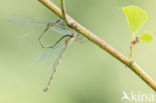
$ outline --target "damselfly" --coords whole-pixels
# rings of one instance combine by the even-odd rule
[[[57,57],[55,62],[52,67],[53,71],[50,78],[48,83],[46,87],[44,89],[45,93],[47,91],[50,85],[53,78],[54,74],[56,71],[58,65],[67,47],[71,41],[76,40],[80,40],[79,35],[77,33],[70,31],[66,25],[63,21],[63,20],[59,18],[59,19],[54,22],[44,21],[33,19],[33,18],[17,16],[16,14],[16,16],[12,16],[7,24],[25,25],[32,25],[43,24],[47,24],[43,26],[46,28],[44,30],[39,37],[39,41],[41,45],[42,48],[49,48],[49,50],[45,52],[36,59],[41,60],[51,57],[50,55],[56,51],[57,51],[58,55],[58,57]],[[50,29],[60,34],[64,34],[63,35],[57,42],[50,46],[45,46],[42,41],[43,40],[41,40],[44,35],[49,29]],[[33,33],[39,29],[41,28],[36,28],[38,29],[34,30],[26,35],[24,37],[29,35]],[[64,40],[63,42],[59,42],[63,40]]]

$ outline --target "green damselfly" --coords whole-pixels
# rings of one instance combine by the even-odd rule
[[[52,81],[54,74],[56,71],[58,65],[66,49],[71,42],[71,41],[75,40],[77,41],[81,40],[81,38],[77,32],[75,32],[71,31],[63,21],[61,18],[60,20],[60,18],[55,21],[46,21],[38,20],[28,17],[21,16],[15,15],[16,16],[11,16],[7,24],[20,25],[33,25],[42,24],[44,25],[36,29],[31,32],[24,35],[23,37],[25,37],[32,34],[42,28],[46,28],[44,30],[38,38],[42,48],[49,48],[49,50],[48,50],[37,57],[37,60],[40,61],[45,60],[47,58],[51,58],[51,54],[56,53],[57,51],[58,55],[53,65],[52,70],[53,70],[48,83],[46,87],[44,89],[45,93],[47,91]],[[58,34],[62,34],[62,37],[58,40],[53,45],[47,46],[44,45],[41,39],[49,29],[54,31],[58,33]],[[61,42],[62,41],[64,42]]]

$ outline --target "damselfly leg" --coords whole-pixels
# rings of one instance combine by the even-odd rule
[[[56,43],[50,46],[45,46],[43,42],[42,43],[42,38],[45,34],[45,31],[46,33],[49,29],[51,25],[51,23],[49,22],[46,27],[42,34],[40,35],[39,40],[40,44],[42,48],[52,48],[57,45],[60,41],[67,37],[72,37],[72,34],[65,34],[57,41],[56,42]],[[63,27],[62,19],[58,19],[55,23],[56,26],[62,25]],[[60,30],[62,30],[66,31],[65,28],[60,28]],[[67,30],[67,32],[68,32],[68,31]]]
[[[48,29],[49,28],[47,24],[47,27],[41,35],[40,34],[39,41],[42,48],[52,48],[56,46],[60,41],[67,37],[72,37],[72,35],[70,34],[63,35],[57,42],[56,40],[56,43],[50,46],[45,46],[42,41],[42,37],[43,37],[45,33]]]

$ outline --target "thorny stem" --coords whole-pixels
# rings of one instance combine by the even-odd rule
[[[117,59],[121,62],[126,65],[134,72],[145,82],[155,91],[156,91],[156,82],[148,75],[143,71],[141,67],[139,67],[136,63],[131,60],[130,60],[125,56],[112,47],[100,38],[98,37],[94,34],[78,23],[76,21],[66,14],[67,19],[69,24],[68,26],[77,31],[83,35],[87,38],[92,42],[104,50]],[[63,19],[64,19],[62,11],[54,4],[51,1],[47,0],[39,0],[42,4],[48,8],[58,16]]]

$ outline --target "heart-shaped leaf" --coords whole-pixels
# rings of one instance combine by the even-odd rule
[[[147,13],[143,10],[138,7],[134,6],[130,6],[126,7],[122,8],[122,9],[124,12],[128,21],[128,23],[130,27],[131,32],[134,33],[138,30],[139,30],[142,25],[143,25],[147,18]]]
[[[138,36],[140,40],[140,42],[151,42],[153,39],[153,37],[151,33],[147,32],[143,32]]]

